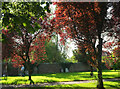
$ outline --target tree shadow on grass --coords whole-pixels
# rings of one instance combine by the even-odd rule
[[[96,75],[93,76],[90,76],[90,74],[76,74],[76,73],[71,73],[71,74],[68,74],[68,73],[62,73],[62,74],[49,74],[49,75],[48,74],[41,74],[40,76],[42,77],[46,77],[46,79],[44,79],[44,82],[58,82],[58,79],[66,79],[64,81],[66,80],[67,81],[69,80],[69,81],[71,80],[71,81],[80,81],[80,80],[96,80]],[[64,75],[63,75],[64,74]],[[57,79],[57,80],[56,79]],[[69,79],[70,79],[70,80]]]
[[[120,76],[118,75],[109,75],[105,74],[107,75],[103,74],[103,78],[120,78]]]
[[[101,72],[120,72],[119,70],[114,71],[116,70],[104,70]]]
[[[97,79],[96,77],[97,75],[95,73],[93,77],[92,77],[88,74],[75,74],[67,75],[67,73],[65,73],[63,77],[63,75],[52,74],[48,75],[39,75],[42,76],[48,77],[52,78],[52,77],[56,78],[60,78],[69,79],[73,78],[75,80],[73,81],[81,80],[83,77],[83,80],[87,80],[90,79],[88,80],[95,79],[96,80]],[[119,76],[113,75],[103,75],[103,78],[119,78]],[[79,78],[79,79],[78,80],[78,78]]]
[[[63,73],[61,74],[56,74],[44,75],[39,75],[42,76],[48,77],[61,78],[68,79],[80,77],[83,78],[93,78],[88,74],[73,74],[69,75],[66,73],[65,72],[63,77]]]
[[[112,89],[120,89],[120,86],[118,86],[107,84],[103,84],[109,87],[106,87],[106,89],[110,88],[110,89],[114,88]]]
[[[22,82],[27,83],[25,82],[30,81],[30,85],[35,83],[34,82],[33,80],[29,80],[25,79],[27,80],[23,79],[14,79],[16,80],[12,83],[10,83],[15,85],[20,84],[17,82]]]
[[[29,80],[21,79],[15,79],[14,82],[10,83],[16,85],[19,83],[17,82],[27,82]]]
[[[110,88],[108,87],[115,89],[120,89],[120,81],[111,81],[114,82],[118,83],[118,85],[114,84],[116,85],[106,84],[103,85],[109,86],[105,88],[108,89]]]

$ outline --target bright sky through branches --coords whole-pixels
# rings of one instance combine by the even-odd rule
[[[69,42],[68,46],[69,46],[68,50],[65,50],[68,52],[66,52],[69,57],[72,57],[73,56],[73,52],[72,51],[76,49],[77,49],[77,45],[75,45],[75,42],[71,40],[67,40],[68,44]],[[109,19],[113,16],[110,14],[110,12],[113,7],[112,6],[108,8],[110,9],[107,10],[107,16]],[[50,8],[52,12],[53,13],[54,13],[56,9],[56,5],[51,4],[50,7]],[[108,52],[108,49],[104,49],[102,50],[107,50]],[[97,41],[96,45],[97,47],[97,43],[98,43]],[[105,37],[105,39],[106,39],[106,38]],[[110,51],[110,50],[109,49],[109,51]]]
[[[68,50],[65,51],[67,51],[67,55],[70,57],[74,56],[73,55],[73,51],[72,53],[73,50],[77,49],[77,45],[74,44],[76,43],[70,40],[67,40],[67,42],[69,42],[68,46],[69,46]],[[112,6],[108,8],[110,9],[107,10],[107,18],[110,19],[111,19],[112,15],[111,16],[111,11],[113,7]],[[56,9],[56,5],[51,4],[50,7],[52,13],[54,13]],[[112,50],[104,49],[103,47],[103,50],[111,51]],[[106,40],[106,37],[105,38]],[[103,37],[103,39],[104,39],[104,38]],[[97,44],[96,43],[96,45],[97,45]]]

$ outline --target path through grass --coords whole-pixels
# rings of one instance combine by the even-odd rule
[[[62,85],[54,85],[42,87],[32,87],[26,88],[28,87],[22,88],[8,88],[11,89],[98,89],[96,87],[97,83],[95,82],[91,82],[93,83],[84,83],[76,84]],[[104,84],[105,89],[120,89],[120,81],[105,81]]]
[[[79,88],[80,87],[93,89],[94,88],[97,86],[97,82],[94,82],[90,83],[85,83],[75,84],[61,85],[56,85],[52,86],[54,85],[50,86],[45,86],[47,87],[51,87],[55,88],[55,87],[59,88],[63,88],[68,87],[66,88],[70,87],[68,88],[72,87],[73,89],[77,87]],[[105,81],[104,83],[104,87],[107,89],[120,89],[120,81]]]

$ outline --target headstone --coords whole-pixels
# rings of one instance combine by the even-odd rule
[[[68,68],[65,68],[65,72],[69,72]]]
[[[63,69],[61,69],[61,72],[63,72]]]

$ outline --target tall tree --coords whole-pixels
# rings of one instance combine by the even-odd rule
[[[86,48],[86,52],[89,51],[92,56],[92,59],[96,61],[96,65],[98,72],[98,82],[97,86],[99,89],[103,89],[102,72],[101,65],[102,47],[103,41],[102,36],[102,32],[106,32],[103,30],[105,29],[104,24],[106,20],[105,18],[107,14],[107,3],[88,3],[78,2],[80,3],[72,2],[67,3],[63,2],[58,2],[57,4],[56,2],[57,8],[56,13],[55,11],[56,17],[53,19],[52,23],[56,24],[55,25],[56,30],[59,30],[59,33],[61,30],[65,30],[71,38],[73,38],[78,45],[79,46],[84,45],[84,48]],[[98,44],[96,47],[96,40],[98,40]]]
[[[49,3],[47,2],[42,3],[38,2],[28,2],[30,3],[22,2],[4,2],[2,5],[2,12],[4,16],[3,17],[3,23],[2,23],[5,30],[6,28],[12,33],[14,30],[14,36],[11,38],[13,38],[15,43],[14,47],[15,49],[13,53],[14,54],[13,58],[23,63],[25,63],[27,69],[29,73],[29,80],[31,80],[32,82],[31,76],[31,72],[30,65],[31,67],[30,51],[31,51],[30,48],[32,45],[33,40],[37,37],[38,34],[42,35],[41,34],[46,31],[45,30],[45,29],[49,30],[45,27],[48,26],[44,23],[47,21],[43,20],[45,21],[41,20],[46,16],[45,10],[46,11],[50,12],[49,7]],[[44,8],[40,5],[45,4]]]
[[[67,56],[63,53],[61,51],[58,47],[59,46],[55,43],[57,42],[52,42],[52,39],[50,42],[46,42],[46,48],[45,46],[47,58],[46,62],[51,63],[60,63],[65,61],[66,57]]]

